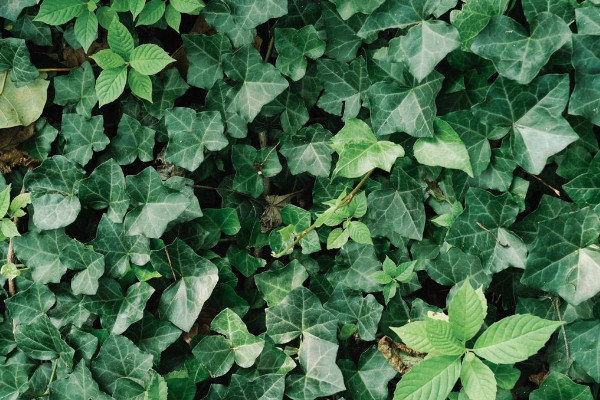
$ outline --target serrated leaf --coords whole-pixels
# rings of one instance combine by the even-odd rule
[[[464,342],[474,337],[479,331],[487,314],[487,303],[481,287],[476,290],[472,288],[471,283],[467,279],[453,296],[448,307],[448,315],[450,325],[455,336],[460,340]]]
[[[410,371],[403,376],[394,393],[394,400],[445,400],[458,379],[460,375],[461,367],[460,357],[454,356],[438,356],[424,360],[412,367]]]
[[[139,73],[145,75],[154,75],[161,71],[169,64],[175,60],[168,55],[161,47],[153,44],[144,44],[134,48],[129,55],[130,66]],[[161,1],[160,3],[164,5]]]
[[[84,51],[87,52],[93,41],[97,39],[98,35],[98,20],[95,13],[90,11],[85,10],[82,14],[77,17],[74,28],[75,36],[81,45]]]
[[[113,102],[123,93],[127,79],[127,68],[123,66],[120,67],[103,70],[98,77],[96,81],[96,95],[99,101],[99,106],[101,107],[106,104]]]
[[[464,341],[463,344],[454,334],[450,324],[448,318],[445,314],[429,313],[425,320],[425,330],[427,335],[427,339],[433,348],[434,353],[444,355],[462,355],[465,351]]]
[[[159,0],[152,0],[147,2],[142,10],[139,15],[135,26],[150,25],[154,24],[161,19],[165,11],[166,5],[165,1]]]
[[[464,358],[462,363],[460,376],[462,385],[464,390],[470,398],[475,398],[485,400],[495,400],[497,391],[496,382],[493,371],[472,353],[467,353]]]
[[[392,327],[391,330],[398,335],[403,342],[410,348],[419,352],[428,353],[434,350],[433,346],[429,341],[426,328],[426,321],[413,321],[401,327],[396,328]]]
[[[478,355],[494,363],[501,364],[511,364],[517,362],[524,361],[543,347],[555,330],[564,323],[561,322],[550,321],[529,315],[514,315],[505,318],[491,325],[477,340],[474,346],[473,351]]]
[[[133,69],[128,72],[128,84],[133,94],[140,98],[148,101],[152,104],[152,81],[149,76],[143,75]]]
[[[123,58],[128,59],[130,54],[134,48],[134,41],[132,36],[127,27],[121,23],[118,19],[114,19],[110,26],[108,30],[107,41],[109,45],[111,50],[112,50]]]
[[[85,3],[79,0],[45,0],[41,5],[35,20],[52,25],[60,25],[65,23],[78,16],[85,8]]]

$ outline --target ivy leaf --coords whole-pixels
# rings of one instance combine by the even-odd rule
[[[319,124],[315,124],[302,129],[283,144],[280,151],[283,156],[287,159],[288,166],[292,174],[296,175],[307,172],[316,177],[328,177],[331,170],[331,165],[333,149],[328,144],[332,137],[331,132],[324,128]]]
[[[180,337],[181,331],[170,323],[164,320],[155,318],[151,313],[145,311],[142,319],[130,326],[125,333],[125,336],[132,340],[140,350],[153,356],[153,360],[156,365],[160,359],[160,355],[164,351]]]
[[[94,153],[105,149],[110,142],[109,138],[104,133],[104,129],[103,125],[104,121],[103,116],[95,116],[90,118],[77,114],[64,114],[62,119],[61,132],[66,141],[65,149],[65,156],[83,166],[85,166],[91,159]]]
[[[204,153],[205,149],[209,151],[220,151],[228,145],[228,139],[223,135],[224,127],[222,122],[220,113],[214,111],[206,112],[197,112],[189,108],[176,107],[171,110],[167,110],[165,114],[165,123],[169,137],[169,141],[165,155],[165,160],[188,170],[193,171],[197,169],[204,159]]]
[[[141,266],[147,263],[150,259],[150,252],[149,241],[145,236],[139,235],[126,235],[124,226],[111,220],[108,215],[104,215],[99,222],[96,237],[91,243],[96,251],[104,255],[108,274],[113,277],[121,277],[129,268],[131,263]]]
[[[10,38],[6,39],[0,39],[0,72],[11,70],[10,77],[16,88],[20,88],[27,85],[39,77],[39,73],[30,60],[30,54],[24,39]]]
[[[75,105],[75,109],[78,114],[91,118],[91,111],[98,101],[94,88],[95,84],[93,71],[90,63],[86,61],[79,67],[74,68],[66,75],[54,77],[55,94],[54,103],[62,106],[71,105]]]
[[[47,286],[35,283],[24,291],[20,291],[12,297],[5,300],[5,304],[11,316],[17,324],[28,323],[44,315],[56,303],[56,297]]]
[[[546,320],[530,315],[514,315],[505,318],[491,325],[477,340],[474,346],[473,350],[477,355],[497,364],[512,364],[526,359],[537,352],[548,340],[552,334],[564,322],[550,321]]]
[[[202,88],[207,90],[211,88],[215,82],[223,78],[223,70],[222,59],[225,54],[230,54],[232,50],[231,45],[228,38],[222,34],[210,35],[212,36],[193,34],[182,35],[184,46],[190,65],[187,74],[187,81],[190,85]]]
[[[32,322],[17,325],[14,333],[18,348],[30,357],[36,360],[52,360],[64,356],[70,363],[75,351],[65,343],[61,336],[60,332],[51,322],[47,316],[42,316]]]
[[[170,68],[165,71],[162,80],[154,76],[151,77],[152,85],[152,95],[153,103],[145,102],[144,105],[150,115],[158,119],[162,119],[164,115],[165,111],[173,107],[176,99],[184,95],[189,87],[183,79],[176,68]]]
[[[291,374],[286,379],[286,395],[295,400],[307,400],[330,395],[342,391],[346,389],[341,371],[335,363],[338,348],[338,344],[329,341],[309,333],[303,335],[303,340],[298,353],[298,360],[305,374]]]
[[[340,155],[332,176],[339,176],[349,178],[355,178],[360,177],[369,171],[375,168],[380,168],[389,172],[397,157],[404,157],[404,150],[401,146],[389,141],[378,141],[368,125],[363,121],[356,119],[351,119],[346,122],[344,127],[333,137],[331,147]]]
[[[568,213],[540,223],[538,227],[538,234],[528,259],[522,281],[532,287],[543,289],[558,294],[571,304],[577,305],[600,292],[600,284],[591,277],[597,275],[600,268],[600,250],[597,245],[597,236],[600,231],[600,221],[597,214],[587,207],[574,213]],[[547,251],[548,242],[560,244],[551,252]]]
[[[435,71],[430,74],[420,83],[413,77],[405,73],[396,75],[394,80],[375,82],[368,90],[369,108],[371,112],[371,122],[377,136],[398,132],[405,132],[412,136],[419,137],[433,137],[433,121],[437,111],[435,103],[435,97],[441,89],[443,76]]]
[[[111,140],[111,150],[115,157],[115,161],[121,165],[127,165],[133,163],[137,159],[144,162],[152,161],[153,157],[155,131],[147,126],[143,126],[139,121],[126,114],[123,114],[117,128],[117,135]]]
[[[208,23],[220,32],[226,33],[231,40],[234,47],[238,48],[251,43],[256,35],[256,27],[266,22],[270,19],[279,17],[285,15],[287,11],[287,2],[284,0],[268,0],[264,1],[254,0],[247,1],[243,3],[238,3],[234,0],[218,0],[209,2],[207,6],[202,10],[202,14]]]
[[[530,393],[530,400],[565,400],[569,399],[576,400],[592,400],[592,394],[589,387],[586,385],[577,384],[570,379],[565,375],[564,375],[555,371],[549,373],[542,383],[539,388]]]
[[[18,38],[28,40],[40,46],[52,46],[52,39],[50,27],[47,25],[38,21],[34,21],[34,16],[27,13],[23,13],[19,17],[15,19],[12,25],[12,35]],[[8,4],[10,8],[11,4],[13,4],[13,6],[19,2],[4,3],[0,7],[0,16],[2,16],[4,4]],[[31,0],[21,0],[21,2],[26,2]]]
[[[329,57],[342,62],[348,62],[355,58],[358,50],[363,40],[357,34],[364,20],[364,16],[355,15],[345,20],[334,10],[333,5],[328,2],[321,2],[322,20],[324,24],[327,37],[327,42],[325,54]]]
[[[594,40],[596,35],[573,35],[573,49],[572,62],[576,73],[575,78],[575,87],[570,99],[568,110],[570,114],[583,116],[596,125],[600,123],[600,118],[598,112],[598,105],[597,94],[600,90],[598,85],[594,79],[600,66],[600,59],[597,55],[598,44]]]
[[[328,301],[324,304],[324,308],[337,316],[339,324],[356,324],[358,328],[358,332],[362,340],[369,341],[375,340],[375,335],[379,321],[383,310],[383,306],[379,304],[373,295],[368,295],[363,298],[361,292],[353,289],[339,283],[335,288]]]
[[[228,308],[226,308],[215,317],[211,323],[211,329],[216,332],[225,335],[230,342],[231,350],[234,355],[234,359],[236,364],[243,368],[248,368],[253,365],[256,359],[262,351],[264,346],[264,340],[249,333],[245,324],[237,314]]]
[[[287,80],[270,64],[264,62],[258,52],[252,46],[245,46],[234,53],[223,55],[223,68],[228,77],[239,83],[233,88],[230,108],[248,122],[252,122],[263,106],[272,101],[289,86]],[[261,8],[267,8],[270,4],[262,4]],[[210,2],[217,4],[222,1]],[[269,3],[276,0],[268,0]]]
[[[397,386],[394,395],[394,399],[413,400],[424,398],[424,396],[431,400],[445,400],[460,376],[461,367],[460,356],[436,356],[424,360],[412,367],[409,372],[404,375]]]
[[[406,2],[386,1],[369,15],[357,35],[362,38],[367,38],[368,36],[383,30],[395,28],[403,29],[421,22],[427,19],[428,15],[427,5],[427,1],[421,0],[413,0]]]
[[[477,36],[472,44],[471,49],[474,53],[493,62],[497,70],[502,76],[522,84],[528,84],[534,79],[541,69],[549,60],[551,55],[563,46],[571,38],[571,32],[567,25],[560,17],[548,12],[542,12],[530,21],[531,26],[529,35],[522,26],[509,17],[497,15],[491,18],[490,22]]]
[[[237,374],[233,374],[231,380],[227,397],[236,400],[249,400],[254,399],[271,400],[275,400],[283,398],[285,389],[285,383],[283,375],[273,374],[260,375],[252,380]]]
[[[441,166],[447,168],[458,169],[466,172],[469,176],[473,177],[470,158],[465,145],[457,134],[448,123],[440,119],[436,119],[434,122],[435,133],[433,138],[421,138],[416,141],[413,148],[414,155],[418,162],[425,165],[434,166]]]
[[[501,15],[505,13],[509,4],[509,0],[470,0],[463,3],[461,10],[454,10],[450,12],[450,20],[452,24],[459,32],[461,40],[461,45],[463,50],[469,50],[473,42],[477,36],[486,26],[494,15]]]
[[[329,113],[340,116],[345,120],[355,118],[359,112],[367,90],[370,83],[364,58],[360,57],[349,64],[340,61],[325,59],[321,59],[317,60],[318,76],[326,89],[317,102],[317,106]]]
[[[344,359],[337,361],[340,367],[344,376],[345,383],[347,387],[347,393],[350,399],[361,400],[385,400],[388,396],[388,382],[392,380],[398,373],[391,367],[386,359],[375,347],[372,347],[362,353],[357,366],[353,361]]]
[[[190,205],[190,199],[179,192],[164,186],[161,176],[154,168],[148,167],[135,176],[126,176],[126,190],[134,208],[125,216],[124,225],[128,235],[143,235],[150,238],[159,238],[167,228],[168,223],[176,219]]]
[[[267,334],[276,343],[280,344],[289,342],[301,335],[304,337],[309,334],[313,336],[317,336],[332,343],[336,342],[337,324],[337,320],[334,315],[324,309],[316,295],[306,288],[301,286],[291,291],[281,302],[275,306],[267,308],[266,313],[266,318]]]
[[[298,287],[302,286],[302,283],[308,278],[308,274],[304,266],[297,260],[292,260],[289,264],[285,265],[281,264],[273,264],[270,269],[255,276],[256,285],[262,296],[269,306],[275,306],[285,298],[289,292]]]
[[[127,378],[142,386],[152,365],[152,356],[142,352],[128,339],[119,335],[110,335],[103,343],[97,356],[92,362],[91,367],[92,373],[102,389],[112,394],[121,378]]]
[[[360,244],[355,242],[350,242],[342,248],[336,258],[336,263],[327,275],[327,279],[334,284],[343,284],[349,287],[369,293],[378,292],[382,290],[381,286],[374,280],[373,276],[376,272],[381,271],[381,263],[376,256],[374,247],[371,245]]]
[[[386,1],[384,0],[368,0],[364,1],[352,0],[329,0],[336,5],[337,11],[344,20],[346,20],[356,13],[370,14]]]
[[[462,363],[460,376],[463,387],[469,398],[496,399],[497,388],[496,385],[496,380],[492,370],[471,352],[466,354]]]
[[[19,396],[27,391],[29,387],[29,377],[26,370],[18,364],[11,364],[7,365],[3,365],[0,369],[0,396],[4,399],[17,399]]]
[[[597,320],[591,320],[589,321],[578,321],[568,325],[565,328],[568,342],[572,347],[572,358],[580,367],[596,381],[600,380],[600,356],[596,350],[600,340],[600,327]]]
[[[162,292],[159,308],[160,315],[168,320],[180,329],[187,332],[191,329],[205,302],[210,296],[218,281],[218,271],[216,265],[204,258],[199,256],[187,245],[182,241],[178,239],[171,244],[160,250],[156,250],[152,255],[152,265],[166,277],[174,276],[175,282]]]
[[[451,52],[460,46],[460,40],[458,32],[454,27],[442,21],[426,21],[408,30],[407,34],[398,38],[392,39],[389,43],[389,49],[388,56],[392,62],[406,62],[409,70],[419,83],[425,78],[434,70],[435,66]]]
[[[109,400],[111,397],[100,391],[97,383],[93,378],[91,373],[83,361],[80,361],[74,369],[73,372],[66,376],[51,383],[50,390],[50,400],[57,400],[61,398],[68,400],[74,400],[82,398],[91,398],[99,400]]]
[[[98,280],[104,273],[105,267],[104,256],[94,251],[89,247],[75,240],[71,240],[62,250],[60,254],[61,260],[69,269],[79,271],[73,277],[71,283],[72,293],[75,295],[83,294],[92,295],[96,294],[98,287]]]
[[[288,28],[276,28],[274,33],[275,37],[275,47],[278,53],[276,64],[277,69],[294,81],[298,81],[304,77],[306,70],[307,62],[306,58],[317,59],[324,54],[326,43],[320,39],[318,33],[313,25],[307,25],[300,29]]]
[[[76,218],[81,208],[80,202],[76,195],[79,182],[85,175],[83,170],[64,156],[54,156],[43,161],[41,165],[28,173],[24,179],[24,185],[31,193],[31,199],[34,210],[33,222],[39,229],[57,229],[71,224]]]
[[[9,2],[3,3],[0,6],[0,17],[5,18],[9,20],[14,21],[18,18],[24,8],[33,6],[37,4],[37,0],[17,0]]]
[[[51,230],[53,231],[33,232],[28,232],[20,237],[14,238],[14,249],[17,256],[26,266],[32,270],[32,277],[35,283],[43,284],[60,282],[61,277],[66,273],[67,267],[62,261],[59,255],[70,239],[62,230]]]
[[[282,168],[275,148],[269,147],[262,148],[260,151],[248,145],[234,145],[232,148],[232,158],[233,166],[236,171],[233,183],[234,189],[258,198],[263,192],[263,177],[272,177],[278,174]]]

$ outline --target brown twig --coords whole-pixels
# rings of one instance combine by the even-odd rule
[[[541,178],[540,177],[529,172],[523,169],[524,172],[528,175],[532,177],[541,183],[556,194],[559,198],[561,196],[561,192],[557,189],[552,186],[546,182]]]
[[[496,235],[487,228],[482,224],[480,222],[476,222],[477,226],[479,227],[494,237],[495,241],[500,245],[505,248],[509,248],[511,246],[507,243],[505,243],[499,240]]]
[[[175,281],[177,281],[176,275],[174,271],[173,266],[169,252],[166,246],[164,247],[167,259],[169,265],[173,276]]]
[[[569,371],[570,355],[570,351],[567,338],[566,331],[564,323],[561,326],[561,331],[563,338],[565,346],[566,362],[566,370],[567,376],[569,376],[568,369]],[[556,296],[554,303],[557,314],[558,319],[560,322],[564,322],[563,321],[560,311],[560,298]]]
[[[66,67],[59,67],[57,68],[41,68],[37,70],[40,72],[69,72],[74,68]]]

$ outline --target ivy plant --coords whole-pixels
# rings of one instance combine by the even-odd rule
[[[0,5],[0,261],[0,399],[101,400],[142,399],[345,400],[591,400],[600,396],[600,161],[598,137],[600,122],[600,0],[1,0]]]

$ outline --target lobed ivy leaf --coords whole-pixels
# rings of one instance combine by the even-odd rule
[[[90,118],[77,114],[64,114],[61,127],[61,133],[66,142],[64,149],[66,157],[84,167],[91,159],[94,153],[105,149],[110,142],[109,138],[104,133],[104,129],[103,125],[104,121],[103,116],[95,116]]]
[[[285,75],[290,77],[293,81],[297,81],[304,77],[307,65],[307,58],[314,59],[318,59],[324,54],[326,43],[320,39],[317,31],[313,25],[308,25],[298,30],[293,28],[275,28],[275,47],[279,53],[276,62],[276,67]]]

